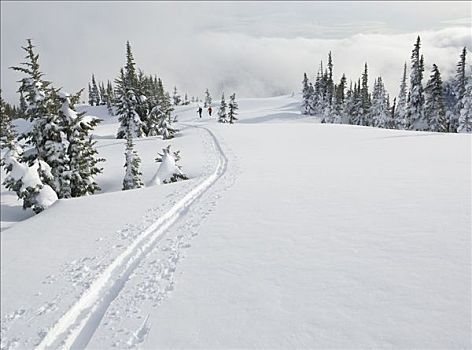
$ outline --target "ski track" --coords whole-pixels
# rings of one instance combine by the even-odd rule
[[[187,127],[195,127],[206,131],[210,137],[214,148],[218,156],[217,165],[213,172],[198,184],[148,227],[132,237],[130,244],[115,258],[106,267],[101,264],[105,257],[96,265],[103,266],[102,271],[96,275],[94,279],[88,281],[82,286],[86,288],[80,297],[58,320],[49,330],[41,332],[41,339],[37,345],[37,349],[57,348],[85,348],[91,339],[111,304],[119,295],[130,277],[150,253],[154,251],[159,240],[174,223],[188,212],[194,202],[198,199],[226,172],[228,159],[223,150],[219,141],[211,130],[203,126],[191,125],[187,124]],[[161,267],[163,274],[170,281],[164,294],[173,289],[173,275],[176,263],[179,259],[179,248],[189,248],[189,243],[177,242],[177,250],[171,250],[174,254],[171,259],[172,266]],[[149,328],[147,318],[129,340],[127,345],[131,347],[143,342]],[[83,266],[86,258],[78,262],[73,262],[65,268],[70,272],[77,272],[78,277],[89,276],[91,271]],[[46,304],[46,308],[54,308],[54,303]],[[125,227],[120,234],[126,234],[127,229]]]

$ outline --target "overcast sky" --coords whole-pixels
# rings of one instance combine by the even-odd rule
[[[7,101],[16,103],[19,73],[7,69],[23,60],[25,39],[32,38],[40,57],[41,68],[48,80],[70,92],[86,87],[92,73],[100,80],[114,79],[125,62],[125,42],[130,41],[137,65],[148,74],[158,74],[169,91],[176,85],[180,92],[202,97],[207,86],[215,97],[223,91],[241,96],[270,96],[294,92],[300,89],[303,71],[314,77],[320,60],[326,60],[328,51],[332,51],[336,81],[345,72],[349,80],[360,77],[365,60],[369,63],[371,83],[375,76],[382,75],[390,92],[396,95],[404,61],[409,61],[412,46],[418,34],[422,36],[426,70],[435,62],[445,76],[452,74],[462,46],[472,47],[471,21],[472,17],[470,2],[206,2],[87,2],[55,1],[51,2],[1,1],[1,88]]]

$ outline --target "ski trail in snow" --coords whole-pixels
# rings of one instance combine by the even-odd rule
[[[219,179],[226,172],[228,160],[218,140],[211,130],[202,126],[193,126],[205,130],[210,136],[218,153],[218,162],[215,170],[182,198],[169,210],[145,230],[118,256],[108,266],[91,284],[78,300],[50,329],[38,345],[36,349],[44,349],[52,347],[58,347],[70,349],[85,348],[99,325],[107,309],[123,288],[130,276],[140,263],[152,250],[160,237],[165,233],[167,229],[186,213],[193,202],[197,199]]]

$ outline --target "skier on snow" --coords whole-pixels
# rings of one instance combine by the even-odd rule
[[[199,116],[201,119],[202,115],[202,109],[199,105],[198,114],[199,112]]]
[[[212,110],[211,106],[210,105],[208,108],[208,113],[211,118]]]

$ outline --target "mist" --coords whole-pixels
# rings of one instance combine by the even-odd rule
[[[125,62],[125,42],[130,41],[137,66],[147,74],[155,74],[162,78],[166,89],[170,90],[176,85],[181,94],[202,97],[206,87],[217,98],[223,91],[229,93],[236,92],[239,97],[264,97],[299,92],[304,71],[313,78],[321,60],[325,60],[331,50],[334,63],[334,76],[337,82],[344,72],[349,80],[356,80],[362,73],[364,62],[368,62],[370,83],[378,76],[382,76],[391,95],[397,94],[404,62],[408,62],[417,35],[421,36],[427,78],[432,64],[438,64],[444,79],[453,74],[462,46],[472,47],[470,18],[463,17],[471,11],[471,3],[421,2],[402,3],[396,2],[302,2],[111,2],[1,2],[1,80],[2,94],[7,101],[17,104],[16,92],[21,75],[7,68],[23,61],[25,38],[31,38],[40,56],[41,69],[55,86],[73,92],[86,87],[93,72],[99,81],[113,80]]]

